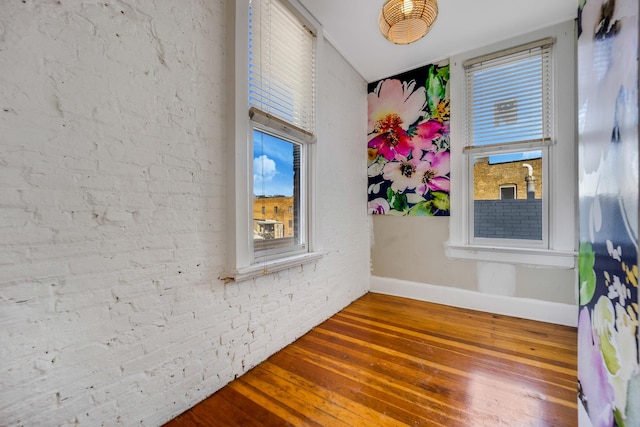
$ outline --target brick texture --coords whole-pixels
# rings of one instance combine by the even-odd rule
[[[542,158],[532,159],[504,163],[490,164],[487,158],[477,158],[474,167],[474,200],[500,200],[500,186],[516,185],[516,199],[527,199],[527,185],[525,178],[528,173],[528,169],[522,165],[527,164],[531,165],[534,178],[535,194],[536,199],[542,199]]]
[[[474,200],[474,237],[537,240],[542,240],[542,200]]]
[[[254,200],[253,210],[254,232],[257,228],[254,221],[265,220],[274,220],[280,222],[283,226],[283,234],[281,237],[294,237],[294,201],[293,197],[256,197]]]
[[[8,426],[105,426],[158,425],[189,408],[363,294],[369,287],[369,219],[366,214],[366,159],[361,154],[362,135],[366,133],[366,83],[328,43],[320,70],[322,114],[317,153],[320,163],[317,185],[318,233],[324,258],[313,264],[238,283],[221,282],[226,256],[226,151],[230,143],[225,139],[227,34],[224,9],[231,3],[221,0],[204,1],[70,2],[25,0],[4,3],[0,17],[0,135],[0,353],[0,424]]]

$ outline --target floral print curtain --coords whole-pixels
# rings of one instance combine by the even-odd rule
[[[640,380],[638,311],[638,75],[638,0],[586,0],[579,5],[578,51],[579,189],[580,219],[578,361],[579,398],[593,426],[640,426]]]

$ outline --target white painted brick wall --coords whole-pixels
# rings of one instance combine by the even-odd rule
[[[102,2],[19,0],[4,3],[0,15],[0,351],[0,424],[9,426],[72,425],[158,425],[189,408],[367,291],[369,271],[369,219],[366,214],[366,162],[362,144],[366,128],[366,84],[328,43],[320,70],[322,116],[318,156],[322,171],[318,177],[319,236],[324,257],[316,263],[243,282],[225,284],[218,279],[225,266],[225,148],[225,45],[225,0]]]

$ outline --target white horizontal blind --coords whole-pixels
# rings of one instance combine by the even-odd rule
[[[527,45],[520,50],[512,49],[503,55],[492,55],[483,60],[473,60],[465,65],[465,91],[466,129],[467,145],[476,146],[521,142],[547,142],[551,140],[553,127],[552,94],[551,43],[534,43],[532,47]]]
[[[299,19],[277,0],[251,0],[249,20],[249,107],[254,107],[263,112],[278,118],[310,133],[315,133],[315,36]]]

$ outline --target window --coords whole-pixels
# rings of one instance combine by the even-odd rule
[[[516,199],[516,186],[514,185],[503,185],[505,186],[500,186],[500,199],[503,200],[512,200]]]
[[[532,159],[541,159],[544,164],[549,153],[547,147],[553,139],[552,131],[553,103],[551,88],[553,84],[551,53],[554,39],[548,38],[522,46],[468,60],[463,63],[465,78],[464,100],[465,104],[466,144],[465,151],[472,166],[469,172],[469,185],[474,189],[489,186],[495,188],[500,179],[509,178],[523,183],[535,177],[524,172],[522,166]],[[545,246],[547,238],[543,230],[547,220],[543,194],[537,199],[516,199],[513,190],[514,186],[501,188],[499,197],[489,200],[474,191],[473,200],[469,205],[472,229],[469,240],[474,243],[487,244],[483,239],[519,239],[532,246]],[[544,172],[536,178],[543,183],[547,180]],[[491,244],[505,244],[493,240]]]
[[[451,58],[451,124],[452,170],[452,193],[450,237],[447,247],[448,256],[470,259],[572,268],[575,263],[576,171],[575,110],[575,63],[574,22],[568,22]]]
[[[229,71],[235,88],[228,104],[234,108],[229,129],[234,141],[234,149],[230,154],[232,178],[228,194],[233,203],[228,210],[228,218],[233,227],[228,237],[232,253],[229,257],[228,274],[231,279],[240,280],[312,261],[321,256],[313,251],[314,224],[312,187],[315,134],[315,101],[316,83],[315,66],[319,24],[294,0],[253,0],[249,2],[234,2],[231,12],[235,30],[233,68]]]
[[[265,253],[291,249],[292,248],[301,249],[301,240],[302,234],[299,227],[293,227],[293,221],[285,222],[286,218],[279,209],[279,204],[294,203],[299,213],[301,209],[299,194],[301,167],[300,160],[304,145],[275,136],[263,131],[254,130],[254,160],[253,164],[254,212],[260,211],[264,212],[268,210],[274,214],[267,216],[259,216],[254,214],[253,223],[253,232],[254,253],[258,255]],[[301,223],[299,216],[296,220],[297,226]]]

